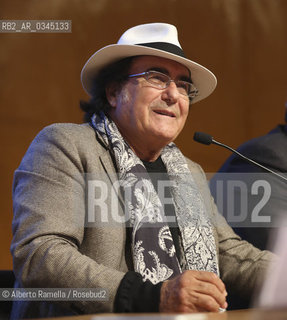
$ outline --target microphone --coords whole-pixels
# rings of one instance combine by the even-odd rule
[[[226,145],[215,140],[214,140],[212,136],[206,133],[200,132],[195,132],[194,135],[193,139],[197,142],[207,145],[214,144],[225,148],[236,154],[245,160],[271,173],[284,180],[287,182],[287,178],[272,170],[249,158],[245,156],[236,150]]]

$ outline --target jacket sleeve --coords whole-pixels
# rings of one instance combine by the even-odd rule
[[[275,255],[269,251],[265,250],[263,251],[258,249],[248,242],[240,238],[227,223],[224,217],[218,213],[215,205],[213,204],[217,216],[218,216],[216,224],[216,230],[218,238],[219,256],[219,264],[221,277],[227,288],[232,294],[238,294],[247,301],[251,301],[256,289],[258,288],[264,277],[269,265],[277,259]]]
[[[13,228],[13,238],[11,248],[13,257],[14,271],[17,279],[21,286],[28,288],[44,287],[53,288],[103,288],[107,290],[109,297],[108,301],[75,301],[60,303],[67,309],[79,313],[112,312],[117,289],[125,273],[103,265],[81,252],[81,245],[84,241],[85,199],[84,163],[80,150],[71,139],[71,130],[59,125],[53,125],[44,129],[33,141],[14,176],[13,193],[13,207],[14,211]],[[85,138],[78,136],[79,140]]]
[[[211,219],[214,226],[214,234],[217,245],[218,260],[220,272],[220,276],[227,288],[229,290],[236,294],[240,293],[240,296],[245,298],[245,300],[250,300],[254,292],[265,274],[266,270],[270,263],[276,261],[276,256],[268,251],[261,251],[246,241],[242,240],[239,236],[235,234],[233,230],[228,224],[223,216],[219,212],[210,193],[204,172],[199,165],[190,161],[189,166],[201,191],[207,211]]]

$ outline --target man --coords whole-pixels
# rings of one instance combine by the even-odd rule
[[[250,297],[260,274],[259,270],[263,272],[271,258],[271,253],[262,252],[240,239],[219,215],[210,195],[204,174],[197,164],[185,158],[172,142],[182,130],[188,115],[190,104],[207,97],[216,87],[216,78],[210,71],[185,57],[178,41],[176,28],[170,24],[156,23],[137,26],[126,31],[117,44],[108,46],[96,52],[88,61],[82,71],[82,84],[91,97],[90,103],[81,103],[89,122],[83,125],[59,124],[47,127],[36,137],[15,174],[14,187],[14,211],[12,252],[17,285],[30,288],[41,287],[105,288],[109,295],[108,301],[83,301],[22,303],[14,306],[13,317],[32,317],[104,312],[184,312],[215,311],[227,307],[225,286],[237,290],[243,295]],[[105,181],[106,201],[99,204],[102,194],[96,187],[91,192],[90,183],[98,183],[99,177]],[[130,217],[125,223],[115,223],[114,214],[118,210],[118,217]],[[114,187],[118,179],[121,188],[114,203]],[[168,184],[167,195],[162,196],[162,183]],[[154,176],[153,172],[159,173],[160,177]]]
[[[242,202],[247,204],[247,211],[248,215],[242,220],[232,224],[236,233],[249,242],[263,251],[270,245],[269,241],[270,235],[275,228],[281,225],[282,217],[286,216],[287,204],[286,181],[277,176],[267,172],[234,154],[233,154],[225,162],[211,181],[211,190],[215,199],[222,197],[216,193],[216,185],[219,180],[226,182],[229,180],[239,180],[250,191],[255,182],[260,182],[261,189],[261,193],[257,194],[248,193],[246,198],[239,189],[230,192],[234,193],[234,202],[238,203]],[[274,171],[284,176],[287,171],[287,161],[286,157],[287,141],[287,105],[286,103],[285,118],[285,123],[277,126],[267,134],[263,136],[255,138],[241,145],[238,149],[242,154],[252,159]],[[260,207],[259,218],[265,220],[256,221],[254,213],[256,209]],[[223,204],[223,214],[229,222],[226,206]],[[223,193],[223,201],[225,204],[229,195],[227,191]],[[267,201],[262,202],[265,198]],[[260,202],[264,204],[260,206]]]

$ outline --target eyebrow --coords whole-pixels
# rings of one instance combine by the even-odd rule
[[[146,70],[147,71],[155,71],[163,73],[167,75],[170,75],[167,69],[165,68],[156,67],[152,67]],[[180,76],[179,79],[180,80],[188,82],[193,83],[192,79],[190,77],[186,76]]]

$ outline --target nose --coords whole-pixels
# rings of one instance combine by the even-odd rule
[[[162,95],[162,99],[169,105],[176,103],[179,98],[179,92],[176,85],[174,81],[171,81],[168,87],[163,90]]]

